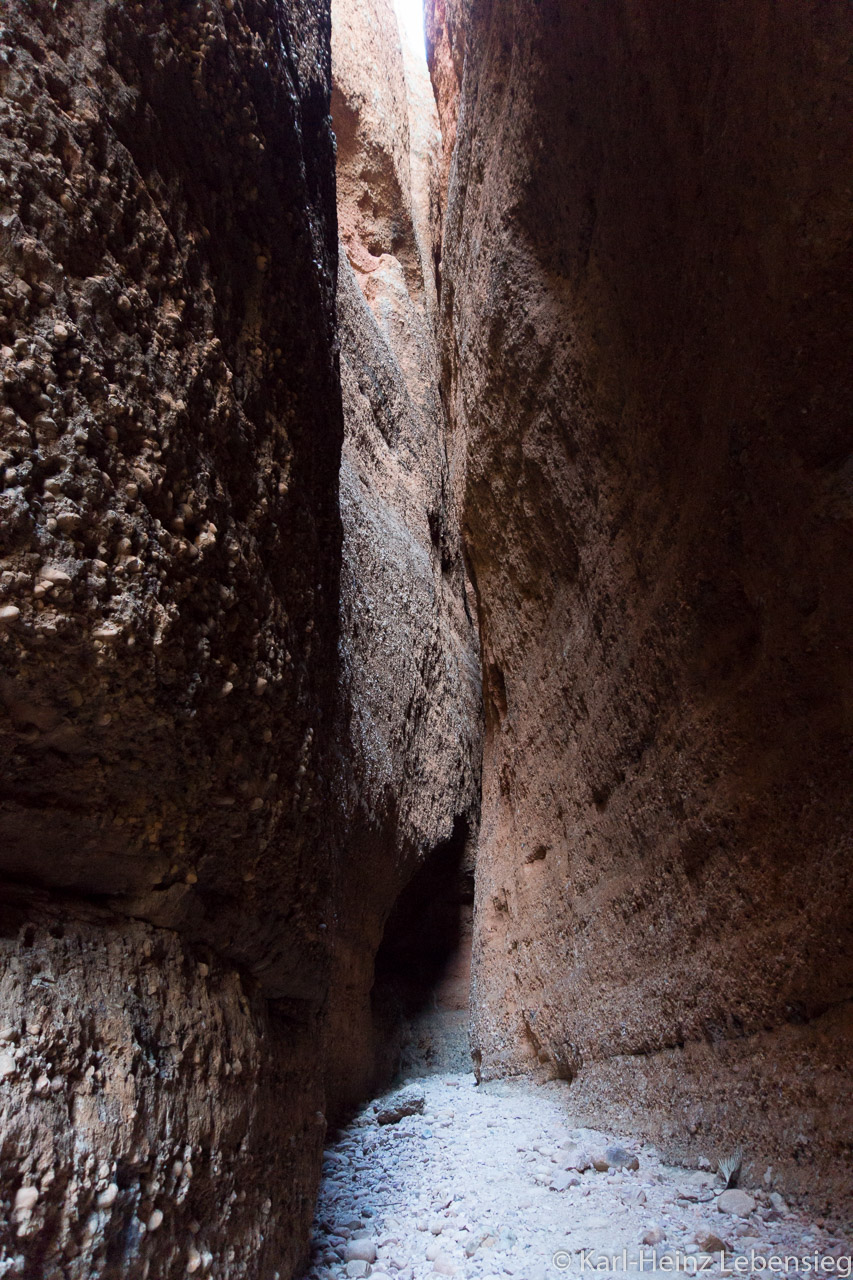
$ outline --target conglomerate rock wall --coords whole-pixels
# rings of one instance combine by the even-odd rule
[[[451,420],[451,458],[479,611],[486,723],[474,962],[474,1038],[483,1076],[526,1070],[576,1079],[572,1105],[604,1123],[635,1126],[682,1155],[715,1157],[742,1141],[750,1179],[772,1164],[781,1185],[850,1207],[853,874],[851,518],[851,217],[853,205],[851,10],[813,4],[585,4],[562,0],[434,0],[428,7],[430,57],[442,120],[457,121],[442,252],[443,381]]]
[[[745,1144],[749,1179],[772,1163],[777,1184],[838,1208],[850,1190],[851,806],[850,401],[851,17],[843,6],[697,3],[591,6],[554,0],[434,0],[429,17],[440,136],[424,82],[397,44],[387,0],[340,0],[333,104],[330,12],[322,1],[214,0],[164,4],[7,0],[0,35],[0,1266],[11,1280],[290,1276],[303,1254],[327,1120],[394,1069],[402,1024],[440,974],[458,1020],[478,798],[480,715],[476,607],[485,690],[485,767],[474,942],[475,1046],[480,1072],[570,1077],[575,1114],[643,1132],[691,1159]]]
[[[394,923],[394,901],[425,867],[445,913],[457,921],[470,872],[479,796],[480,689],[476,639],[450,488],[436,346],[439,138],[428,75],[403,58],[390,5],[338,10],[336,149],[331,117],[331,16],[326,5],[257,0],[201,0],[198,4],[13,3],[0,30],[0,691],[0,1271],[11,1280],[211,1274],[268,1279],[293,1274],[305,1248],[326,1122],[398,1068],[405,1023],[456,936],[437,945],[417,911],[413,929]],[[373,111],[369,77],[381,74],[389,100]],[[338,268],[338,206],[345,253]]]
[[[337,254],[328,11],[323,5],[254,0],[150,4],[9,2],[0,16],[0,756],[0,872],[17,905],[4,918],[0,988],[0,1269],[9,1277],[181,1276],[213,1266],[230,1277],[288,1275],[305,1244],[324,1133],[320,1035],[329,988],[336,853],[329,804],[337,684],[338,588],[341,534],[337,489],[343,429],[334,306]]]

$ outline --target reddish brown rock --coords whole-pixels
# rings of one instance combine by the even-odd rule
[[[423,998],[426,968],[454,944],[478,807],[479,668],[448,471],[434,327],[438,205],[438,129],[426,72],[404,64],[388,6],[377,5],[375,39],[357,12],[351,25],[357,59],[339,71],[341,226],[364,292],[342,262],[339,329],[328,13],[321,7],[254,2],[114,6],[95,1],[77,6],[14,4],[5,10],[0,67],[0,336],[2,457],[0,603],[1,876],[20,884],[6,936],[0,1007],[16,1049],[0,1052],[0,1197],[5,1205],[0,1264],[13,1274],[56,1276],[290,1275],[303,1250],[328,1104],[341,1108],[395,1068],[408,1004]],[[436,952],[431,907],[417,913],[404,983],[387,959],[402,926],[385,927],[400,891],[424,870],[454,924]],[[385,934],[385,962],[374,984],[374,958]],[[342,383],[348,432],[341,470]],[[386,95],[374,109],[372,76]]]
[[[330,974],[335,872],[330,763],[336,710],[340,524],[337,494],[342,422],[334,308],[337,266],[327,10],[247,0],[197,4],[10,3],[3,6],[0,70],[0,875],[26,885],[20,919],[4,929],[0,1025],[10,1024],[25,1055],[0,1082],[0,1270],[13,1277],[182,1276],[210,1265],[233,1277],[287,1274],[303,1250],[322,1143],[322,1019]],[[39,1192],[24,1221],[9,1214],[21,1187]],[[59,893],[36,914],[36,885]]]
[[[442,119],[454,118],[452,50],[467,49],[442,259],[445,384],[467,546],[478,596],[487,720],[475,949],[475,1028],[483,1075],[523,1069],[577,1078],[576,1099],[616,1125],[652,1126],[681,1154],[716,1154],[719,1135],[733,1133],[758,1162],[766,1153],[789,1186],[837,1201],[849,1194],[851,922],[851,717],[850,491],[851,197],[849,9],[808,5],[716,4],[623,6],[517,2],[434,6],[434,35],[433,65]]]
[[[2,631],[0,870],[76,892],[119,896],[132,913],[206,937],[260,974],[274,994],[322,1000],[322,949],[317,936],[328,869],[313,856],[328,805],[317,773],[332,730],[340,531],[336,494],[342,414],[333,348],[336,253],[328,94],[328,21],[260,4],[154,9],[93,3],[73,7],[11,5],[4,14],[0,335],[3,384],[2,601],[21,611]],[[313,884],[300,868],[311,852]]]
[[[0,1253],[8,1276],[75,1277],[185,1276],[196,1253],[202,1275],[212,1267],[231,1278],[290,1273],[299,1261],[313,1206],[325,1125],[313,1042],[295,1038],[287,1021],[274,1013],[254,982],[222,963],[212,949],[188,950],[174,933],[84,906],[12,900],[7,887],[2,908],[0,1054],[13,1057],[14,1068],[0,1078],[0,1128],[2,1135]]]
[[[451,0],[436,0],[431,4],[425,4],[425,26],[427,57],[439,115],[442,142],[441,187],[443,205],[446,204],[451,164],[457,133],[458,113],[464,63],[464,33],[460,7]]]
[[[363,6],[336,0],[332,9],[334,73],[332,107],[337,146],[336,169],[340,234],[354,269],[362,277],[374,271],[383,254],[392,255],[401,266],[409,290],[416,296],[423,291],[423,275],[413,226],[409,142],[409,117],[406,78],[392,0],[372,0]]]

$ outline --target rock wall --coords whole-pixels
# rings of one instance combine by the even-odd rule
[[[338,10],[335,95],[342,258],[339,272],[328,7],[275,0],[201,0],[200,4],[12,3],[4,8],[0,48],[0,867],[5,905],[0,925],[0,1272],[14,1277],[290,1276],[304,1252],[326,1122],[398,1068],[406,1021],[424,997],[423,969],[449,958],[456,932],[436,950],[429,911],[414,911],[406,974],[373,965],[399,893],[423,871],[458,924],[461,864],[470,867],[479,796],[480,691],[477,646],[449,481],[435,336],[440,144],[429,78],[402,55],[390,5]]]
[[[214,927],[223,949],[263,974],[270,990],[291,995],[315,988],[319,955],[313,921],[267,914],[270,899],[286,903],[322,822],[316,760],[328,742],[334,684],[340,527],[336,501],[341,421],[334,343],[335,220],[322,17],[259,4],[162,9],[94,4],[8,10],[3,63],[3,578],[3,871],[76,891],[121,896],[132,913],[207,936]]]
[[[428,30],[441,119],[458,118],[442,253],[443,378],[452,427],[451,455],[479,611],[487,721],[475,931],[475,1040],[483,1076],[526,1070],[576,1080],[572,1103],[588,1115],[644,1129],[683,1157],[715,1156],[742,1140],[752,1178],[772,1163],[782,1186],[849,1209],[853,859],[851,855],[851,676],[850,531],[851,154],[850,12],[842,7],[766,3],[680,4],[432,3]],[[453,91],[464,50],[461,97]]]
[[[341,663],[345,696],[340,789],[348,855],[342,888],[332,1039],[347,1044],[330,1091],[342,1107],[384,1082],[400,1066],[406,1019],[416,1014],[442,962],[449,959],[460,941],[453,929],[436,949],[432,913],[434,896],[449,904],[454,920],[464,908],[458,889],[459,865],[472,854],[479,804],[480,691],[476,633],[468,603],[457,518],[449,487],[445,417],[438,384],[434,264],[438,238],[438,127],[426,68],[403,58],[391,0],[335,0],[333,7],[333,119],[337,136],[338,203],[342,241],[338,298],[345,433],[341,469],[341,511],[344,537],[341,582]],[[398,945],[393,918],[387,938],[383,932],[396,900],[410,882],[405,955]],[[382,945],[375,983],[373,957]]]
[[[318,1180],[324,1124],[322,1079],[316,1068],[316,1047],[266,1000],[256,984],[220,960],[212,949],[188,950],[176,933],[72,903],[28,895],[21,902],[5,888],[0,946],[0,1130],[3,1136],[0,1231],[3,1274],[12,1277],[176,1277],[211,1274],[236,1278],[292,1274],[300,1259]]]
[[[4,930],[0,1020],[6,1042],[0,1086],[0,1268],[5,1276],[77,1277],[289,1274],[304,1244],[323,1135],[320,1040],[328,995],[337,850],[330,800],[338,680],[339,468],[343,428],[334,313],[337,255],[328,11],[321,5],[235,0],[197,4],[11,3],[0,31],[0,556],[0,875],[21,887],[21,914]]]

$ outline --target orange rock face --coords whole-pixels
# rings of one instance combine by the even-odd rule
[[[432,7],[433,69],[442,120],[459,119],[442,254],[443,354],[457,488],[479,608],[487,724],[475,942],[475,1037],[483,1075],[528,1069],[577,1079],[576,1105],[618,1124],[634,1123],[678,1151],[711,1154],[741,1139],[759,1173],[766,1157],[796,1186],[831,1197],[848,1194],[852,1178],[841,1135],[850,1128],[851,830],[850,376],[851,147],[850,11],[836,7],[703,4],[612,6],[517,2]],[[466,53],[459,103],[450,69],[462,26]]]

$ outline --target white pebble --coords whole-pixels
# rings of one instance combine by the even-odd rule
[[[377,1254],[376,1245],[370,1237],[363,1237],[349,1242],[345,1249],[345,1261],[362,1261],[372,1265],[376,1260]]]
[[[105,1190],[98,1195],[97,1200],[97,1204],[100,1209],[104,1209],[110,1207],[117,1198],[119,1189],[116,1183],[110,1183]]]
[[[33,1186],[22,1186],[16,1193],[14,1205],[16,1211],[23,1212],[30,1212],[35,1206],[39,1198],[39,1192],[37,1188]]]

